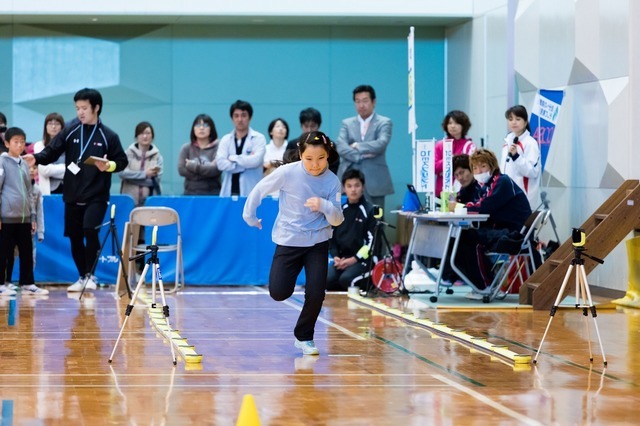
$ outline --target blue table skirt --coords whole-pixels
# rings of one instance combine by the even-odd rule
[[[154,196],[147,199],[146,206],[165,206],[173,208],[179,213],[182,228],[185,280],[188,285],[262,285],[268,283],[268,276],[275,245],[271,240],[271,231],[278,209],[278,201],[270,198],[264,200],[258,211],[258,217],[262,218],[263,229],[251,228],[241,219],[245,198],[223,198],[211,196]],[[63,236],[64,204],[60,195],[44,196],[45,228],[45,241],[37,244],[37,258],[35,277],[37,282],[75,282],[78,274],[71,257],[69,241]],[[96,274],[102,282],[115,283],[118,267],[118,259],[109,236],[102,251]],[[122,242],[124,226],[134,205],[130,196],[112,195],[110,201],[116,205],[115,220],[118,242]],[[161,253],[159,257],[163,280],[168,285],[172,285],[175,275],[175,253]],[[164,238],[174,238],[171,231],[159,230],[158,243]],[[100,237],[102,242],[109,228],[108,224],[101,229]],[[110,207],[103,223],[109,223]],[[14,281],[17,281],[18,267],[14,271]]]

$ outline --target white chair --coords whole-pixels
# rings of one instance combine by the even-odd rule
[[[146,241],[146,244],[138,244],[138,234],[135,230],[137,226],[151,227],[158,226],[158,241],[156,241],[158,248],[158,253],[176,251],[175,276],[175,281],[173,289],[166,291],[171,292],[176,292],[184,286],[184,269],[182,247],[182,240],[179,215],[176,210],[168,207],[150,207],[144,206],[135,208],[130,212],[129,225],[134,232],[129,232],[129,256],[133,256],[140,253],[147,251],[147,245],[151,244],[151,241]],[[128,276],[128,281],[133,288],[137,283],[135,261],[129,261]],[[160,229],[163,227],[173,227],[174,229],[167,228],[166,230]]]

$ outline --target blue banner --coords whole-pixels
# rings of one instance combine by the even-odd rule
[[[564,91],[560,90],[547,90],[541,89],[535,98],[530,121],[530,133],[539,143],[541,155],[541,167],[543,172],[558,118],[561,105],[564,95]]]

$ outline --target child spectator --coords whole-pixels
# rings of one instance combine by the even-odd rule
[[[49,290],[39,288],[34,284],[32,246],[32,236],[37,230],[36,214],[32,192],[31,178],[28,165],[20,156],[24,149],[26,141],[26,135],[20,128],[14,127],[8,129],[5,134],[5,145],[8,151],[0,156],[0,276],[5,277],[8,256],[13,256],[14,247],[18,247],[20,263],[20,286],[23,294],[47,295]],[[0,295],[15,295],[16,291],[3,284],[0,287]]]
[[[330,241],[330,252],[333,257],[333,264],[329,266],[327,281],[327,290],[347,291],[353,280],[366,272],[369,264],[369,257],[377,223],[374,213],[374,207],[364,198],[365,182],[365,175],[357,169],[349,169],[343,174],[342,185],[348,201],[342,205],[343,214],[345,219],[342,224],[334,228],[333,236]],[[363,279],[360,284],[367,283]]]
[[[256,218],[256,211],[262,199],[274,191],[279,190],[279,212],[272,231],[272,238],[276,245],[269,278],[269,289],[272,299],[282,302],[293,294],[297,277],[304,266],[306,275],[305,301],[294,331],[295,339],[294,345],[305,355],[319,355],[313,340],[315,325],[324,300],[328,267],[328,248],[333,226],[338,226],[344,219],[340,205],[341,197],[341,183],[327,167],[336,154],[333,143],[321,132],[311,132],[302,135],[298,144],[301,160],[280,166],[258,183],[249,194],[244,207],[243,218],[247,224],[262,229],[261,219]]]
[[[34,235],[33,250],[32,248],[33,258],[33,263],[34,269],[36,264],[36,241],[41,243],[44,239],[44,219],[42,194],[38,184],[35,180],[38,173],[37,165],[33,167],[30,167],[30,172],[32,187],[33,189],[31,195],[36,212],[36,217],[37,229]],[[14,263],[13,258],[20,256],[16,246],[14,248],[14,257],[9,256],[7,260],[7,267],[6,272],[5,285],[12,290],[16,291],[20,290],[20,287],[12,283],[12,275]]]

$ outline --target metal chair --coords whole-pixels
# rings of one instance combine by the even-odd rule
[[[182,247],[182,240],[179,215],[176,210],[168,207],[148,207],[144,206],[135,208],[131,211],[129,221],[131,226],[135,228],[135,225],[147,227],[158,226],[158,253],[169,252],[176,251],[175,274],[175,281],[173,289],[167,291],[170,292],[176,292],[184,286],[184,269]],[[147,244],[138,244],[138,235],[134,232],[129,232],[129,238],[130,256],[147,251]],[[138,281],[135,278],[135,261],[129,261],[128,276],[128,283],[134,283]],[[171,227],[173,228],[162,229],[164,227]]]
[[[483,301],[486,303],[494,299],[504,299],[518,279],[522,282],[536,270],[539,265],[541,254],[536,252],[537,237],[545,221],[548,217],[548,210],[536,210],[528,217],[519,233],[523,238],[520,246],[511,251],[505,251],[495,250],[485,254],[495,259],[494,265],[499,265],[495,272],[493,281],[487,289],[482,292],[483,296]],[[509,280],[509,273],[515,267],[515,273]],[[526,268],[526,276],[523,272],[523,268]],[[507,280],[506,287],[503,283]]]

